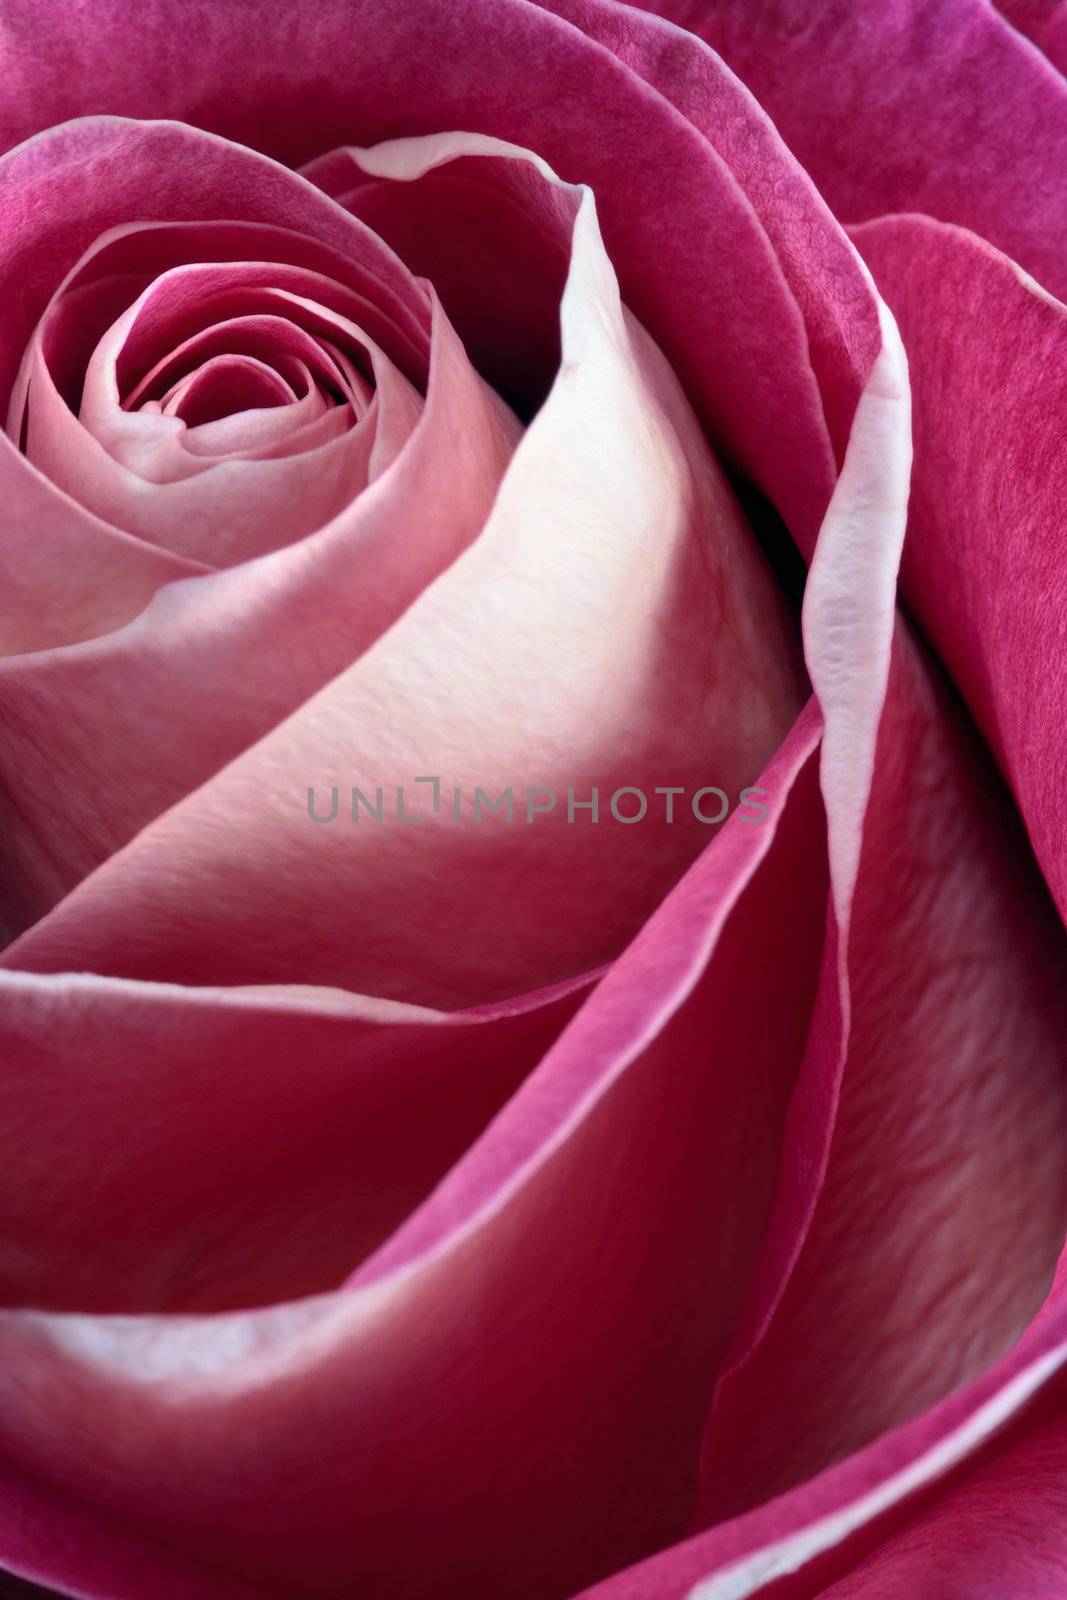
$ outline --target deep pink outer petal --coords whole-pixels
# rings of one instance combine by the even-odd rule
[[[971,234],[927,217],[885,218],[857,229],[855,237],[899,322],[909,355],[915,417],[915,462],[902,574],[903,592],[949,669],[1014,790],[1040,864],[1063,916],[1067,919],[1067,551],[1064,532],[1067,468],[1063,439],[1067,402],[1067,308],[1044,293],[1008,259]]]
[[[834,1086],[834,1025],[824,1010],[798,1094],[781,1201],[757,1295],[738,1344],[747,1353],[727,1376],[710,1429],[702,1515],[708,1519],[756,1502],[848,1452],[980,1370],[1018,1335],[1040,1303],[1062,1240],[1065,1199],[1053,1125],[1067,1117],[1064,1047],[1067,980],[1062,932],[1026,859],[994,779],[903,636],[882,725],[846,955],[848,1032],[843,1078]],[[982,303],[989,339],[959,337],[951,306],[981,292],[982,276],[938,259],[944,301],[923,267],[923,230],[936,239],[952,230],[904,219],[859,230],[874,240],[901,232],[898,276],[916,287],[904,305],[921,404],[914,528],[916,594],[929,602],[927,625],[952,665],[1001,698],[1004,731],[1036,718],[1031,743],[1057,767],[1062,744],[1049,707],[1062,703],[1054,667],[1049,688],[1038,682],[1045,637],[1052,636],[1051,662],[1062,656],[1062,566],[1055,516],[1044,520],[1043,490],[1055,459],[1055,427],[1041,410],[1055,377],[1063,311],[985,246],[971,245],[1000,275],[998,300]],[[866,563],[856,564],[830,602],[818,579],[834,549],[828,541],[817,553],[805,619],[813,681],[826,693],[817,658],[820,635],[836,654],[846,698],[856,651],[840,648],[840,603],[856,603]],[[1014,776],[1050,859],[1063,847],[1056,823],[1063,798],[1035,772],[1039,759],[1016,737]],[[820,1146],[833,1126],[825,1178],[809,1222],[800,1224]],[[824,768],[834,863],[833,699],[828,697]],[[1019,386],[1019,439],[996,405],[1008,380]],[[846,790],[860,768],[854,737],[842,745],[837,779]],[[1011,356],[1022,341],[1038,355],[1033,374],[1021,373]],[[1032,480],[1003,523],[1004,498]],[[987,567],[981,584],[969,572],[976,551]],[[1022,1174],[1035,1178],[1035,1192],[1020,1199]],[[987,1196],[994,1196],[992,1217],[977,1221]]]
[[[792,1112],[779,1204],[756,1294],[741,1328],[709,1425],[699,1519],[706,1525],[780,1493],[922,1410],[991,1365],[1025,1331],[1047,1295],[1067,1224],[1067,941],[988,756],[903,630],[897,641],[852,913],[848,956],[850,1025],[843,1070],[837,1080],[835,1030],[817,1013]],[[806,1174],[818,1159],[828,1126],[833,1130],[823,1182],[794,1261],[782,1260],[803,1213]]]
[[[41,1481],[3,1464],[0,1472],[0,1595],[19,1600],[59,1594],[72,1600],[206,1600],[279,1600],[277,1592],[204,1570],[194,1557],[172,1550],[121,1525],[87,1510],[76,1498],[62,1494]],[[34,1588],[24,1590],[8,1573],[34,1583]]]
[[[748,85],[841,221],[856,224],[887,212],[920,211],[972,229],[1015,258],[1055,294],[1067,290],[1067,82],[985,0],[843,0],[818,6],[794,0],[653,0],[645,6],[701,36]]]
[[[1029,38],[1061,72],[1067,73],[1067,11],[1059,0],[996,0],[997,8],[1018,30]]]
[[[907,1561],[903,1572],[921,1587],[896,1584],[883,1598],[906,1596],[1015,1597],[1010,1578],[1025,1568],[1008,1542],[990,1545],[977,1587],[955,1588],[957,1577],[977,1576],[966,1544],[969,1519],[966,1505],[954,1508],[952,1494],[975,1456],[980,1462],[1009,1448],[1005,1466],[988,1469],[994,1481],[1003,1470],[1009,1480],[997,1497],[1013,1528],[1035,1489],[1050,1488],[1053,1507],[1057,1486],[1024,1480],[1022,1488],[1011,1485],[1017,1440],[1022,1456],[1049,1449],[1049,1439],[1061,1438],[1067,1416],[1067,1302],[1045,1321],[1041,1338],[1027,1341],[989,1373],[921,1417],[794,1491],[585,1591],[574,1600],[779,1600],[812,1600],[835,1591],[831,1585],[874,1551],[876,1562],[893,1561],[893,1535],[914,1525],[915,1515],[941,1493],[951,1535],[939,1543],[940,1570],[935,1588],[921,1588],[923,1567]],[[1053,1600],[1062,1551],[1058,1527],[1046,1526],[1029,1552],[1032,1589],[1020,1590],[1026,1600]],[[842,1591],[851,1599],[869,1593],[860,1586]],[[972,1522],[970,1538],[982,1535]]]
[[[784,148],[779,133],[741,82],[709,51],[694,48],[693,39],[666,22],[610,0],[545,0],[545,8],[567,19],[604,46],[673,105],[701,132],[735,176],[770,239],[805,322],[810,358],[839,462],[843,457],[858,400],[881,343],[876,299],[841,231],[808,176]]]
[[[903,1595],[1011,1596],[1011,1600],[1048,1600],[1067,1592],[1067,1416],[1061,1408],[1051,1421],[1033,1426],[1022,1438],[973,1471],[967,1472],[929,1509],[919,1509],[912,1520],[845,1577],[820,1593],[828,1600],[897,1600]]]

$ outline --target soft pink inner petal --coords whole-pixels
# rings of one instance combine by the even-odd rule
[[[187,457],[203,456],[215,461],[222,459],[244,459],[267,460],[311,450],[357,428],[376,443],[378,403],[375,395],[367,405],[360,421],[354,425],[350,407],[328,402],[313,382],[305,396],[283,411],[281,407],[241,412],[190,428],[181,436],[181,449]],[[377,474],[368,467],[368,480]]]
[[[193,470],[164,482],[153,482],[113,458],[67,408],[43,369],[38,370],[29,412],[27,451],[33,463],[95,515],[180,555],[222,566],[237,564],[296,540],[325,525],[351,502],[369,482],[378,411],[366,419],[371,426],[352,429],[301,454],[264,459],[235,457],[215,460],[181,452],[176,436],[185,428],[179,418],[138,414],[141,436],[131,435],[134,448],[144,442],[144,428],[152,431],[151,451],[157,468],[167,469],[158,434],[173,429],[161,442]],[[405,438],[418,417],[420,399],[399,375],[390,396],[396,427]]]
[[[120,527],[222,566],[291,541],[327,522],[383,471],[402,447],[417,416],[419,401],[411,386],[357,326],[337,311],[280,286],[277,281],[322,291],[320,278],[295,267],[221,265],[173,270],[147,289],[99,343],[86,372],[79,425],[52,382],[39,340],[30,349],[27,452],[48,475],[94,512]],[[304,432],[317,406],[284,406],[288,438],[271,429],[262,449],[256,441],[257,423],[245,428],[239,453],[220,458],[184,446],[185,424],[167,401],[173,385],[215,355],[243,355],[268,363],[293,387],[310,371],[324,398],[350,418],[354,407],[364,415],[351,431],[338,419]],[[167,339],[176,340],[141,373],[126,406],[157,397],[163,409],[129,410],[123,406],[122,370],[151,359]],[[374,375],[378,403],[368,405],[369,385],[354,363],[357,350]],[[326,299],[349,306],[349,291],[326,283]],[[216,321],[223,311],[236,309],[245,314]]]
[[[158,590],[169,582],[209,570],[205,565],[179,557],[109,526],[65,495],[32,467],[6,436],[0,434],[0,497],[7,508],[8,525],[5,537],[6,581],[0,588],[0,657],[55,649],[120,628],[143,611]],[[18,896],[9,881],[9,910]],[[8,875],[17,878],[17,870],[8,856]]]
[[[14,642],[41,637],[49,644],[66,642],[71,625],[103,636],[80,648],[54,649],[0,665],[0,746],[11,805],[5,836],[5,899],[9,930],[27,927],[132,836],[267,732],[361,654],[481,531],[520,431],[516,419],[476,375],[440,307],[435,305],[433,348],[426,405],[390,461],[384,452],[401,441],[403,413],[387,404],[383,417],[374,415],[390,387],[382,385],[359,428],[373,426],[383,465],[370,488],[321,531],[241,568],[216,573],[206,582],[172,585],[145,611],[152,593],[172,578],[204,570],[105,526],[62,496],[5,438],[0,439],[0,473],[14,504],[25,509],[24,583],[0,594],[0,617]],[[97,593],[92,575],[97,569],[112,577],[112,589]],[[2,608],[9,598],[22,604],[6,618]],[[54,567],[45,558],[54,548],[64,558]]]
[[[378,645],[315,701],[202,791],[152,826],[8,953],[12,965],[76,965],[200,982],[209,970],[231,982],[275,981],[295,976],[455,1007],[524,991],[595,967],[616,952],[709,836],[689,807],[670,825],[657,815],[633,829],[607,818],[594,835],[588,811],[569,822],[565,796],[603,786],[603,804],[618,787],[719,786],[735,799],[758,774],[794,712],[801,686],[792,627],[762,559],[666,363],[644,333],[624,314],[587,197],[577,219],[571,278],[563,305],[564,359],[558,383],[519,447],[482,536]],[[407,828],[398,821],[317,829],[306,813],[308,787],[408,785],[427,772],[472,794],[547,785],[563,802],[546,824],[508,826],[501,817]],[[145,900],[159,850],[182,866]],[[252,841],[242,825],[253,797],[273,822]],[[282,874],[263,870],[269,857],[287,863]],[[415,158],[433,160],[435,140]],[[204,893],[208,879],[227,893]]]
[[[346,397],[357,415],[363,415],[373,382],[390,382],[396,368],[354,323],[334,309],[337,304],[356,309],[344,291],[310,274],[260,264],[227,268],[190,266],[157,280],[102,338],[87,367],[80,411],[82,423],[124,464],[159,481],[203,468],[180,449],[182,435],[158,428],[144,418],[144,402],[163,397],[171,385],[212,354],[244,353],[273,365],[292,387],[299,384],[306,366],[323,392],[337,403]]]
[[[4,265],[20,283],[19,297],[0,334],[0,389],[5,399],[26,346],[65,273],[75,282],[94,243],[126,255],[130,238],[149,263],[190,223],[181,260],[197,257],[188,245],[203,231],[228,255],[232,241],[251,232],[274,233],[282,243],[280,255],[346,257],[339,279],[376,307],[377,326],[367,326],[370,338],[397,330],[417,364],[425,353],[429,327],[427,295],[383,242],[295,174],[253,151],[189,127],[161,121],[135,123],[118,118],[88,117],[60,128],[2,156],[0,232],[18,243]],[[23,225],[30,201],[42,225],[34,230]],[[163,216],[167,225],[158,231],[144,227]],[[220,214],[233,220],[218,224]]]
[[[306,385],[313,378],[321,384],[338,384],[339,371],[324,340],[282,314],[280,305],[274,314],[262,312],[222,317],[185,339],[151,367],[121,399],[123,411],[138,411],[150,399],[166,399],[178,384],[191,375],[203,361],[218,356],[243,355],[275,371],[283,386],[284,399],[288,403],[298,398],[296,390],[303,376]],[[87,390],[98,379],[96,370],[87,372]],[[96,408],[84,400],[83,409],[92,417]],[[203,310],[210,317],[215,309],[209,300]]]

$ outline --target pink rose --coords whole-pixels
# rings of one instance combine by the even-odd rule
[[[832,0],[670,0],[645,12],[606,0],[329,0],[315,4],[30,0],[0,16],[0,776],[2,843],[0,1294],[0,1591],[117,1600],[892,1600],[899,1596],[1044,1600],[1067,1591],[1067,1162],[1067,562],[1065,555],[1067,36],[1053,0]]]

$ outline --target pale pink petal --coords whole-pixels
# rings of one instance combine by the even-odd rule
[[[105,229],[112,229],[99,248],[112,253],[112,269],[154,276],[160,255],[190,224],[174,223],[174,216],[212,219],[222,211],[245,222],[196,221],[199,249],[228,251],[251,232],[270,235],[280,257],[316,269],[341,263],[342,281],[371,293],[384,308],[380,322],[366,327],[417,356],[407,375],[418,377],[418,346],[428,326],[425,296],[390,253],[353,219],[300,179],[256,155],[188,129],[97,118],[43,136],[1,158],[0,235],[4,242],[1,266],[19,290],[5,294],[5,314],[0,331],[0,406],[4,407],[33,328],[69,269]],[[6,652],[41,649],[103,634],[139,614],[163,582],[203,570],[203,563],[173,556],[107,526],[47,483],[5,440],[0,441],[0,473],[8,512],[0,593],[0,647]],[[167,216],[159,230],[142,227],[140,218]],[[104,294],[126,293],[128,284],[114,281]],[[281,218],[292,228],[266,227]]]
[[[360,311],[359,298],[336,282],[304,269],[269,262],[175,267],[153,281],[102,337],[86,366],[77,418],[53,381],[49,356],[63,358],[65,295],[58,296],[26,353],[24,386],[17,386],[10,427],[14,436],[24,437],[27,456],[51,478],[103,519],[183,554],[225,566],[288,543],[325,524],[359,494],[399,450],[418,414],[419,397],[386,355],[344,312]],[[247,356],[296,381],[308,369],[321,387],[347,383],[346,371],[328,353],[333,346],[343,362],[345,347],[359,352],[374,380],[378,405],[356,425],[324,435],[324,444],[299,451],[290,447],[308,412],[295,403],[279,407],[290,423],[289,448],[212,459],[183,445],[190,425],[174,412],[186,391],[178,380],[191,380],[214,357]],[[81,311],[85,289],[74,290]],[[196,235],[186,235],[187,246],[196,249]],[[150,395],[163,402],[145,410]],[[343,407],[355,424],[352,402]]]
[[[293,543],[329,523],[354,501],[370,480],[379,417],[388,406],[394,454],[416,422],[421,401],[396,369],[383,376],[380,402],[368,427],[355,426],[312,448],[290,453],[214,460],[184,451],[180,441],[187,424],[174,415],[134,413],[121,443],[109,437],[108,448],[68,409],[39,360],[30,380],[26,454],[53,482],[109,523],[190,559],[224,568]],[[247,320],[256,325],[256,348],[262,350],[263,338],[284,346],[288,324],[264,318]],[[221,325],[218,340],[229,351],[240,346],[231,326]],[[306,345],[288,346],[307,355],[315,342],[305,333]]]
[[[481,530],[518,434],[518,425],[472,370],[448,322],[437,307],[426,406],[405,448],[374,485],[326,529],[254,563],[164,589],[135,622],[80,647],[0,662],[4,768],[11,803],[5,837],[6,913],[21,930],[141,828],[262,736],[368,647]],[[39,476],[16,456],[32,483]]]
[[[142,612],[158,589],[171,581],[205,571],[203,565],[168,552],[108,526],[53,486],[17,451],[5,434],[0,433],[0,499],[4,506],[4,535],[0,552],[0,657],[75,643],[121,627]]]

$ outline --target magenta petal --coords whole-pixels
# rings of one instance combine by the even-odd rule
[[[1067,196],[1061,175],[1067,166],[1067,82],[984,0],[867,0],[819,8],[800,6],[793,0],[715,0],[651,0],[646,6],[697,32],[746,83],[841,220],[852,225],[889,212],[922,212],[972,229],[1012,256],[1057,295],[1067,291]]]
[[[858,644],[841,647],[842,602],[873,615],[862,595],[870,514],[853,523],[855,564],[840,563],[848,543],[820,542],[809,587],[805,627],[813,680],[824,695],[827,724],[823,770],[838,886],[859,863],[855,901],[848,897],[849,944],[843,947],[844,1009],[839,1011],[831,941],[822,997],[793,1119],[776,1223],[709,1430],[701,1517],[721,1516],[759,1501],[845,1454],[981,1370],[1017,1337],[1043,1300],[1062,1241],[1067,1199],[1049,1123],[1067,1116],[1062,1050],[1067,986],[1063,934],[1024,855],[994,778],[903,636],[881,729],[870,804],[863,830],[835,828],[835,791],[848,811],[851,786],[863,770],[856,733],[871,726],[869,711],[849,728],[833,707],[848,715]],[[938,552],[925,528],[939,515],[954,515],[951,448],[940,457],[944,471],[920,478],[913,520],[920,541],[919,572]],[[915,346],[918,393],[930,385],[917,445],[957,424],[943,400],[948,386],[919,339]],[[966,564],[952,547],[947,535],[938,585],[930,587],[931,617],[968,618]],[[997,495],[1013,474],[994,469],[1001,443],[992,426],[975,446]],[[1003,659],[988,612],[984,624],[971,622],[972,661]],[[1022,522],[995,559],[1025,569],[1024,533],[1040,562],[1043,547]],[[1020,301],[1058,329],[1061,310],[1015,281]],[[987,576],[983,593],[1010,604],[1011,585]],[[857,641],[878,644],[856,611]],[[985,397],[976,388],[969,409],[980,422]],[[1048,433],[1036,415],[1028,441]],[[855,1270],[860,1240],[865,1267]]]
[[[971,1472],[961,1473],[929,1509],[919,1510],[910,1524],[896,1533],[838,1582],[818,1591],[823,1600],[899,1600],[900,1595],[1003,1595],[1015,1600],[1046,1600],[1067,1590],[1067,1410],[1061,1402],[1052,1420],[1032,1426],[1023,1437]]]
[[[856,405],[881,343],[876,297],[837,224],[807,175],[784,146],[771,121],[740,82],[709,52],[694,48],[693,39],[658,19],[605,0],[547,0],[546,8],[562,16],[602,44],[673,105],[698,129],[733,173],[767,233],[805,322],[810,358],[839,461],[844,455]]]
[[[1016,28],[1030,39],[1061,72],[1067,73],[1067,13],[1059,0],[996,0],[997,8]]]
[[[1044,1322],[1040,1335],[1027,1341],[989,1373],[922,1416],[788,1494],[683,1543],[588,1590],[574,1600],[743,1600],[766,1596],[766,1600],[812,1600],[837,1590],[828,1587],[872,1552],[871,1571],[892,1560],[893,1544],[879,1548],[900,1529],[913,1526],[916,1511],[944,1486],[946,1514],[952,1515],[952,1493],[971,1460],[1007,1438],[1048,1448],[1046,1428],[1059,1434],[1067,1406],[1067,1307],[1062,1301]],[[1014,1561],[1015,1551],[1002,1542],[974,1588],[956,1588],[953,1581],[960,1570],[974,1575],[968,1550],[948,1541],[935,1587],[924,1590],[918,1564],[906,1564],[903,1575],[920,1583],[919,1589],[898,1584],[879,1600],[916,1595],[1015,1596],[1012,1583],[1000,1581],[1002,1570],[1013,1576],[1027,1570]],[[1061,1525],[1050,1518],[1045,1537],[1037,1536],[1032,1566],[1035,1600],[1060,1592],[1047,1586],[1044,1557],[1055,1575]],[[1027,1496],[1046,1486],[1024,1478]],[[953,1530],[966,1538],[967,1520]],[[981,1531],[972,1524],[971,1539],[981,1539]]]
[[[965,231],[918,217],[884,219],[857,230],[856,238],[901,325],[911,365],[916,447],[908,536],[902,568],[903,592],[950,670],[1015,792],[1037,856],[1062,913],[1067,920],[1067,739],[1064,732],[1064,662],[1067,658],[1067,583],[1063,523],[1067,492],[1067,461],[1063,448],[1063,418],[1067,411],[1067,307],[1047,296],[1010,261]]]
[[[232,1577],[206,1571],[194,1555],[171,1550],[89,1510],[85,1506],[36,1479],[0,1463],[0,1583],[5,1596],[12,1593],[20,1600],[22,1591],[10,1589],[9,1573],[46,1587],[32,1592],[68,1596],[77,1600],[203,1600],[276,1600],[266,1589],[245,1585]]]
[[[852,912],[848,956],[850,1015],[843,1066],[838,1079],[838,1036],[826,998],[836,982],[832,959],[824,963],[822,995],[794,1105],[778,1210],[763,1266],[709,1425],[701,1518],[728,1516],[789,1487],[918,1412],[989,1366],[1025,1331],[1049,1290],[1067,1224],[1067,1179],[1060,1149],[1067,1136],[1067,941],[986,754],[902,631],[890,682]],[[810,1174],[825,1170],[812,1205]]]
[[[11,975],[0,994],[0,1047],[5,1065],[5,1093],[14,1131],[0,1178],[0,1210],[20,1244],[0,1265],[0,1303],[83,1311],[204,1311],[270,1303],[335,1288],[417,1208],[549,1048],[588,984],[508,1013],[453,1017],[322,990],[186,990],[85,978],[43,979]]]

